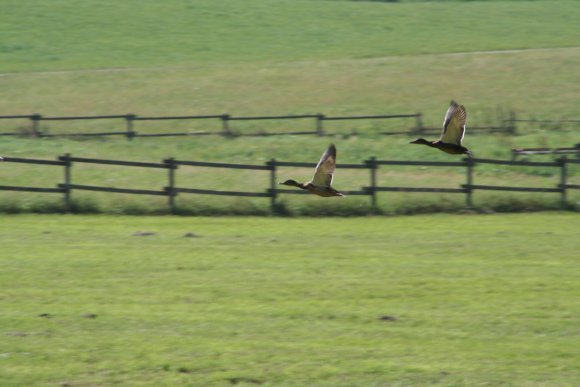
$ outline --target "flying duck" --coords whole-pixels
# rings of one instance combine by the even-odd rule
[[[312,180],[305,183],[299,183],[294,180],[287,180],[279,184],[297,187],[308,191],[316,195],[324,197],[341,196],[345,196],[336,190],[331,186],[336,166],[336,148],[334,144],[331,144],[322,156],[316,167]]]
[[[459,105],[456,101],[452,101],[446,113],[440,138],[435,141],[429,141],[422,138],[418,138],[410,143],[415,144],[422,144],[439,149],[450,154],[466,154],[470,157],[473,157],[472,152],[460,144],[463,138],[465,133],[466,115],[466,111],[463,105]]]

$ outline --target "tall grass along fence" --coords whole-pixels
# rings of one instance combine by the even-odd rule
[[[278,198],[282,195],[295,195],[308,194],[308,192],[297,189],[281,189],[277,181],[277,172],[283,167],[303,167],[314,168],[316,164],[312,163],[278,161],[273,159],[262,165],[237,164],[179,160],[172,158],[166,159],[159,163],[96,159],[71,156],[67,154],[55,160],[46,160],[6,157],[3,162],[33,164],[59,167],[63,169],[63,181],[56,184],[55,188],[24,186],[12,186],[0,185],[0,190],[45,193],[55,193],[63,195],[65,211],[70,212],[72,208],[72,196],[75,191],[97,191],[111,193],[164,196],[168,198],[168,206],[171,212],[176,212],[176,197],[183,194],[204,195],[214,195],[264,198],[269,200],[272,211],[276,212]],[[473,207],[473,193],[480,190],[493,191],[531,192],[559,193],[562,206],[567,206],[567,190],[580,190],[580,185],[569,184],[567,180],[568,164],[580,164],[580,160],[570,160],[565,156],[551,162],[512,161],[506,160],[478,159],[465,158],[460,161],[446,162],[378,160],[373,157],[359,164],[338,164],[337,169],[364,169],[368,171],[369,185],[353,191],[342,191],[348,196],[368,196],[371,209],[378,209],[377,192],[422,192],[460,194],[465,195],[466,207]],[[130,167],[162,169],[167,170],[167,178],[159,190],[107,187],[103,186],[74,184],[72,173],[73,165],[82,163],[101,164]],[[257,192],[212,190],[201,187],[181,187],[176,185],[176,173],[181,166],[186,166],[225,169],[236,169],[262,171],[267,175],[264,189]],[[465,168],[465,183],[457,187],[442,188],[436,187],[406,187],[385,185],[378,181],[377,171],[381,166],[450,167]],[[513,166],[550,167],[560,169],[560,182],[551,188],[486,185],[475,184],[474,173],[477,165],[490,164]]]
[[[135,114],[90,116],[70,116],[50,117],[39,114],[25,115],[8,115],[0,116],[0,120],[24,120],[29,122],[26,126],[20,126],[18,130],[10,132],[1,132],[0,136],[27,135],[35,137],[80,136],[124,136],[130,140],[136,137],[194,136],[201,135],[216,135],[231,136],[244,135],[261,136],[284,135],[323,135],[332,133],[327,131],[324,123],[332,121],[363,120],[414,119],[414,126],[404,131],[384,131],[379,134],[389,135],[404,134],[409,135],[439,133],[441,129],[424,127],[422,120],[422,113],[378,115],[340,116],[330,116],[318,114],[271,116],[233,116],[228,114],[208,115],[158,116],[139,116]],[[137,126],[139,121],[166,121],[169,120],[220,120],[222,129],[218,131],[197,131],[150,133],[140,133]],[[232,122],[241,121],[288,120],[303,120],[306,119],[313,120],[313,130],[301,131],[269,132],[240,133],[232,127]],[[62,133],[51,133],[41,128],[41,122],[70,121],[85,121],[87,120],[113,120],[122,122],[113,124],[120,129],[111,131]],[[485,131],[515,133],[515,122],[511,121],[503,126],[495,127],[474,127],[476,133]]]

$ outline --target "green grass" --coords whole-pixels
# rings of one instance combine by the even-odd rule
[[[316,162],[330,140],[338,143],[338,163],[360,163],[372,156],[385,160],[402,160],[447,161],[456,160],[441,152],[408,144],[409,138],[354,137],[344,138],[311,138],[290,136],[281,138],[227,139],[218,137],[187,141],[171,139],[139,139],[135,141],[118,140],[96,141],[6,139],[4,145],[20,150],[10,155],[18,157],[35,157],[52,160],[68,151],[74,156],[154,162],[160,162],[168,156],[183,160],[211,161],[263,165],[272,158],[281,161]],[[161,169],[156,169],[74,163],[72,169],[72,183],[122,188],[161,190],[168,185],[168,172]],[[176,172],[176,187],[255,192],[265,192],[270,183],[269,171],[249,171],[181,166]],[[378,171],[378,185],[385,186],[458,188],[466,183],[465,168],[446,167],[382,166]],[[167,198],[74,190],[75,211],[85,212],[128,213],[168,213]],[[560,169],[544,167],[511,167],[486,164],[474,168],[474,184],[555,188],[560,181]],[[379,210],[386,213],[400,213],[452,211],[456,212],[465,208],[465,196],[456,194],[408,193],[382,193],[378,195]],[[270,212],[270,201],[265,198],[235,198],[201,195],[181,194],[177,199],[178,212],[185,214],[237,213],[254,214],[266,214]],[[353,215],[371,212],[369,198],[353,196],[342,199],[326,199],[312,196],[282,195],[278,198],[286,213],[297,215],[318,214]],[[515,211],[559,208],[560,194],[538,192],[533,194],[477,191],[474,196],[476,210]],[[63,182],[64,168],[59,166],[34,166],[29,164],[1,163],[3,185],[15,186],[53,187]],[[1,191],[0,212],[47,212],[63,210],[62,194],[44,194]],[[350,170],[338,168],[334,183],[336,189],[356,191],[370,184],[369,170]],[[494,153],[494,143],[514,140],[502,136],[488,138],[482,137],[477,146],[472,147],[480,157],[509,159],[509,151]],[[307,181],[312,175],[312,168],[279,168],[276,176],[277,182],[289,178]],[[579,184],[579,166],[570,164],[567,172],[569,184]],[[580,192],[570,190],[567,200],[571,207],[580,200]],[[532,135],[519,137],[537,146]],[[532,160],[551,160],[549,156],[538,156]]]
[[[3,253],[0,257],[0,334],[2,341],[0,376],[3,386],[38,385],[228,385],[238,381],[276,386],[445,385],[465,386],[482,385],[574,385],[579,377],[580,269],[577,261],[578,217],[571,213],[544,214],[324,219],[210,218],[78,216],[3,216],[0,232]],[[133,236],[138,231],[155,232],[150,236]],[[393,316],[397,321],[379,321],[382,316]],[[188,231],[198,235],[194,238],[183,237]]]
[[[439,127],[450,98],[467,105],[468,127],[465,143],[478,157],[509,159],[511,147],[565,147],[579,143],[576,124],[519,125],[517,136],[483,135],[472,127],[500,124],[513,110],[519,118],[576,119],[580,60],[577,1],[419,2],[396,4],[373,2],[290,1],[100,2],[4,2],[0,22],[2,60],[0,81],[2,114],[91,115],[136,113],[141,115],[230,114],[239,116],[320,113],[331,115],[362,115],[423,112],[426,126]],[[169,157],[192,160],[261,164],[272,158],[287,161],[316,161],[331,140],[339,146],[339,162],[359,162],[373,155],[380,159],[419,160],[453,160],[450,155],[410,145],[408,136],[378,136],[379,131],[407,129],[415,125],[414,120],[326,122],[325,129],[335,137],[219,138],[137,139],[131,143],[122,138],[81,140],[1,138],[0,155],[52,159],[67,152],[77,156],[154,162]],[[166,184],[163,173],[123,168],[107,168],[75,165],[72,181],[83,184],[158,189]],[[266,188],[267,175],[184,168],[178,171],[178,183],[182,186],[253,191]],[[382,168],[380,181],[392,185],[455,186],[463,182],[462,171],[440,169]],[[165,199],[84,193],[74,195],[80,208],[112,212],[160,211],[166,207]],[[557,183],[557,169],[478,167],[478,183],[553,186]],[[380,200],[386,212],[411,212],[409,207],[451,209],[462,208],[463,197],[385,194]],[[3,185],[36,185],[52,187],[63,179],[60,169],[12,164],[2,166]],[[183,196],[178,199],[184,210],[203,212],[215,207],[238,212],[263,213],[268,205],[265,201]],[[476,204],[496,209],[520,201],[514,208],[552,208],[557,199],[552,193],[532,196],[476,194]],[[47,211],[59,208],[60,198],[50,201],[47,195],[1,192],[1,208],[7,211]],[[43,122],[40,128],[49,133],[93,132],[125,129],[123,120]],[[137,122],[134,128],[141,133],[205,130],[221,130],[220,121],[187,121]],[[233,122],[232,129],[240,133],[266,131],[313,130],[314,120]],[[298,214],[331,208],[338,203],[294,196],[286,200],[287,207]],[[339,170],[336,179],[337,188],[352,190],[368,184],[368,175]],[[28,120],[0,120],[0,132],[29,131]],[[350,197],[345,205],[352,214],[367,206],[367,200]],[[280,175],[308,179],[311,170],[289,170]],[[570,168],[571,183],[577,182],[577,168]],[[569,202],[579,201],[575,192]]]
[[[49,2],[3,0],[1,51],[3,55],[0,71],[19,71],[115,67],[141,67],[205,63],[281,62],[318,59],[362,58],[448,52],[524,48],[577,46],[579,36],[576,21],[580,15],[576,1],[499,2],[387,4],[364,2],[237,0],[216,3],[210,0],[182,1],[86,1],[81,4],[60,0]]]

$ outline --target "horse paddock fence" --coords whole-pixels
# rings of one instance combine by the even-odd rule
[[[7,132],[0,132],[0,136],[28,136],[37,138],[56,137],[85,137],[122,136],[129,140],[139,137],[202,136],[213,135],[221,135],[225,137],[240,136],[314,135],[321,136],[334,134],[332,128],[329,128],[331,122],[344,121],[379,120],[410,120],[415,123],[405,130],[389,131],[382,131],[378,134],[387,135],[437,135],[441,132],[441,128],[424,127],[423,122],[423,113],[400,114],[336,116],[326,115],[321,113],[313,114],[249,116],[235,116],[228,114],[162,116],[143,116],[131,113],[114,115],[74,116],[46,116],[38,113],[27,115],[0,115],[0,120],[24,122],[18,130]],[[275,120],[312,120],[312,130],[292,131],[278,131],[240,132],[233,127],[233,123],[244,121],[272,121]],[[165,130],[154,133],[147,133],[139,130],[139,122],[188,121],[220,121],[220,130],[189,130],[185,131]],[[114,130],[100,131],[64,131],[53,133],[41,127],[42,122],[95,121],[114,121],[106,127],[112,126]],[[469,127],[474,130],[472,134],[501,132],[512,134],[516,132],[515,121],[505,121],[502,126],[476,127]]]
[[[210,195],[265,198],[269,199],[272,212],[276,210],[277,202],[282,195],[298,195],[310,193],[297,189],[285,189],[278,186],[277,174],[281,168],[292,167],[314,168],[316,164],[312,163],[280,161],[272,159],[261,165],[225,163],[179,160],[170,158],[157,162],[142,162],[74,157],[68,153],[53,160],[43,160],[13,157],[5,157],[2,163],[16,163],[41,165],[62,168],[62,180],[55,183],[55,187],[18,186],[0,185],[0,191],[14,191],[59,194],[63,196],[64,210],[71,213],[73,193],[77,191],[93,191],[139,195],[163,196],[167,198],[167,204],[170,212],[176,212],[176,197],[183,195]],[[378,192],[412,192],[458,194],[464,195],[466,208],[473,207],[473,195],[475,191],[501,191],[551,193],[559,194],[561,205],[566,207],[569,190],[580,190],[580,185],[568,183],[568,166],[572,164],[580,164],[580,160],[563,157],[549,162],[540,162],[465,158],[459,161],[442,162],[438,161],[420,161],[380,160],[372,157],[358,164],[338,164],[337,169],[367,170],[369,184],[361,187],[357,190],[341,191],[348,196],[368,196],[371,209],[378,209]],[[98,185],[74,184],[73,179],[73,167],[78,164],[95,164],[166,170],[168,174],[157,190],[122,187],[110,187]],[[216,190],[201,186],[193,187],[184,187],[176,184],[176,178],[179,168],[183,166],[260,171],[266,172],[264,189],[259,191]],[[435,167],[448,167],[465,168],[465,182],[455,187],[414,187],[392,186],[379,182],[378,169],[384,166]],[[559,169],[559,182],[552,187],[528,187],[476,184],[475,179],[476,166],[485,164],[512,166],[546,167]]]

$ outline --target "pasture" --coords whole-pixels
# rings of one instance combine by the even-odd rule
[[[468,106],[466,145],[480,158],[509,158],[511,147],[566,147],[578,143],[578,123],[519,125],[516,135],[478,134],[477,126],[500,125],[513,111],[518,117],[548,120],[577,119],[580,58],[577,1],[403,2],[399,4],[358,1],[227,1],[107,2],[87,1],[80,5],[64,1],[45,2],[34,0],[25,3],[6,1],[6,11],[0,14],[1,51],[0,100],[3,115],[40,113],[49,116],[100,115],[134,113],[142,115],[194,115],[230,113],[237,116],[302,114],[367,115],[423,112],[425,126],[438,127],[451,97]],[[382,159],[444,161],[454,157],[408,144],[409,136],[381,136],[380,131],[408,129],[414,122],[393,120],[387,121],[330,122],[324,125],[332,137],[284,136],[273,138],[242,137],[227,139],[219,137],[158,139],[40,139],[1,137],[0,154],[6,156],[51,159],[66,153],[81,157],[154,162],[170,157],[186,160],[257,164],[270,160],[315,162],[329,142],[337,143],[339,163],[357,163],[372,156]],[[84,193],[75,196],[79,208],[112,213],[157,213],[166,208],[164,199]],[[75,169],[75,180],[87,184],[153,189],[162,187],[158,176],[116,168],[86,167]],[[179,182],[197,188],[247,190],[265,187],[262,176],[182,168]],[[263,201],[184,196],[178,200],[186,213],[228,212],[262,214],[268,205]],[[379,180],[392,184],[438,186],[461,179],[460,175],[445,170],[392,168],[383,170]],[[417,207],[438,210],[455,210],[462,207],[463,198],[417,194],[398,197],[388,194],[383,211],[391,213],[415,212]],[[483,167],[486,183],[516,182],[522,186],[553,186],[558,171],[532,168],[511,169]],[[556,195],[482,194],[475,203],[490,209],[557,208]],[[62,201],[45,195],[1,192],[2,212],[58,211]],[[4,185],[30,185],[31,181],[50,188],[61,179],[61,172],[12,164],[1,168]],[[120,120],[42,122],[44,132],[57,133],[119,130]],[[220,130],[217,122],[193,121],[140,122],[136,129],[142,133],[206,130]],[[312,130],[312,121],[239,122],[231,124],[236,133],[268,131]],[[338,203],[287,199],[287,207],[298,215]],[[359,189],[362,178],[339,170],[335,179],[341,189]],[[0,120],[0,131],[27,131],[27,121]],[[368,201],[349,198],[347,212],[359,214]],[[307,179],[311,170],[288,170],[290,176]],[[577,168],[570,168],[570,183],[578,185]],[[569,196],[571,207],[579,200],[577,192]]]
[[[441,123],[442,107],[453,97],[468,105],[471,117],[478,121],[493,120],[492,114],[498,106],[545,119],[575,118],[578,89],[579,34],[576,21],[580,16],[578,1],[504,1],[387,3],[319,0],[315,1],[232,0],[224,3],[205,0],[190,2],[172,0],[161,3],[132,0],[121,2],[84,1],[82,6],[63,0],[47,2],[32,0],[25,3],[8,0],[0,19],[2,61],[0,67],[1,103],[6,114],[82,115],[135,113],[156,115],[230,113],[236,115],[299,114],[323,112],[330,114],[373,114],[423,111],[429,125]]]
[[[13,215],[9,212],[62,212],[62,196],[0,191],[0,343],[0,386],[186,385],[201,386],[254,385],[289,386],[480,385],[552,386],[573,385],[580,379],[580,267],[577,260],[580,219],[572,212],[513,214],[303,218],[243,217],[113,216],[109,214],[160,214],[166,212],[166,198],[83,192],[72,197],[79,212],[102,212],[110,215]],[[423,112],[425,126],[439,127],[450,98],[465,104],[469,115],[465,143],[480,158],[507,159],[515,147],[566,147],[578,143],[578,123],[519,125],[516,135],[478,133],[474,126],[499,125],[511,115],[546,120],[577,119],[580,78],[579,1],[403,1],[399,4],[370,1],[293,0],[43,1],[2,0],[0,19],[0,116],[39,113],[48,116],[135,114],[150,116],[228,114],[240,116],[302,114],[369,115]],[[41,138],[1,136],[0,156],[49,159],[68,153],[78,157],[154,162],[168,158],[263,165],[266,160],[315,162],[330,141],[338,146],[338,163],[358,163],[374,155],[378,159],[449,161],[455,157],[409,144],[409,136],[381,136],[380,131],[409,129],[410,121],[329,122],[327,136],[138,138]],[[74,166],[74,183],[161,190],[167,173],[98,165]],[[267,175],[180,167],[176,184],[187,187],[251,191],[268,187]],[[478,184],[553,187],[559,177],[556,168],[483,166],[476,171]],[[384,214],[463,210],[463,196],[387,193],[378,198]],[[268,200],[183,196],[177,197],[182,214],[267,214]],[[389,185],[440,186],[462,183],[465,173],[451,168],[380,168],[378,180]],[[485,212],[560,208],[556,194],[475,194],[475,209]],[[340,201],[298,196],[283,200],[290,214],[357,215],[368,209],[368,198],[350,197]],[[62,168],[1,162],[2,185],[53,187],[63,179]],[[42,122],[46,133],[115,130],[117,122],[103,121]],[[219,122],[139,122],[141,132],[219,130]],[[312,123],[264,121],[232,123],[235,133],[312,129]],[[368,183],[368,174],[338,169],[335,179],[336,189],[357,189]],[[0,132],[28,132],[28,121],[0,120]],[[278,178],[309,179],[312,169],[292,168]],[[579,184],[578,165],[568,168],[569,183]],[[580,198],[578,190],[567,197],[571,208]]]
[[[0,226],[0,301],[3,309],[0,318],[0,378],[3,386],[102,385],[271,385],[275,386],[446,385],[574,385],[580,376],[580,319],[580,268],[577,258],[580,223],[576,214],[564,213],[473,216],[441,215],[402,217],[317,219],[143,217],[26,215],[4,216]]]

